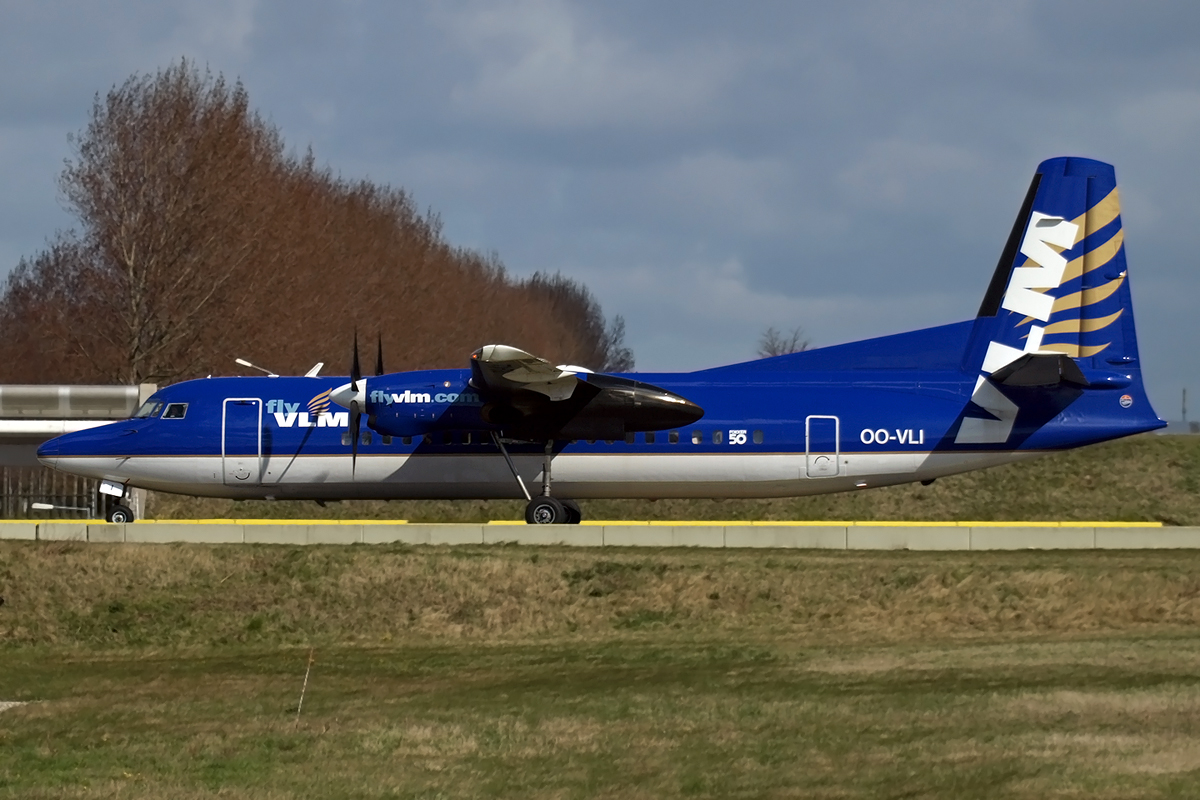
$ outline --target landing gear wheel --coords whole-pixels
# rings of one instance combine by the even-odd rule
[[[568,522],[568,513],[562,502],[556,498],[548,496],[539,496],[530,501],[526,509],[525,517],[528,524],[562,524]]]
[[[133,522],[135,518],[133,511],[128,507],[121,505],[115,505],[108,511],[107,518],[108,522],[113,523],[124,523]]]
[[[581,509],[576,501],[564,498],[561,502],[566,511],[568,524],[579,524],[582,518]]]

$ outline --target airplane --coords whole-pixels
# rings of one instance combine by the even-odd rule
[[[1039,164],[975,318],[961,322],[693,372],[602,374],[571,365],[557,366],[514,347],[492,343],[473,352],[466,368],[384,373],[380,347],[374,376],[361,375],[356,334],[349,377],[220,377],[185,381],[159,390],[128,420],[60,436],[41,446],[37,458],[48,467],[101,480],[101,491],[120,498],[132,487],[201,496],[271,499],[524,498],[530,524],[579,523],[578,498],[763,498],[849,491],[939,478],[1162,428],[1144,390],[1138,353],[1115,171],[1106,162],[1063,156]],[[118,504],[108,512],[111,521],[132,520],[128,506]]]

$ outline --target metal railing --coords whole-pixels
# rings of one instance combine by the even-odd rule
[[[0,390],[0,419],[122,419],[131,416],[139,407],[139,398],[143,399],[155,388],[133,385],[1,385]]]
[[[98,481],[55,471],[42,467],[0,467],[0,519],[44,519],[97,518]]]

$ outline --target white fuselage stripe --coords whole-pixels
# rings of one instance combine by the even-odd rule
[[[500,454],[459,455],[379,456],[359,459],[352,475],[350,459],[342,455],[263,458],[261,478],[257,458],[251,456],[242,467],[218,456],[74,457],[61,459],[71,472],[145,488],[186,494],[235,497],[376,498],[521,498],[519,487]],[[1040,452],[986,451],[974,452],[843,453],[838,457],[837,474],[812,478],[806,454],[560,454],[552,460],[553,493],[576,498],[759,497],[799,496],[923,480],[1037,456]],[[514,464],[528,486],[539,486],[542,478],[542,456],[513,455]]]

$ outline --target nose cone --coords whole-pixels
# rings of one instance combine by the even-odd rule
[[[38,449],[36,455],[39,462],[46,467],[53,468],[56,466],[58,459],[61,454],[61,445],[59,441],[62,437],[55,437],[42,444]]]
[[[137,431],[127,419],[121,422],[106,424],[64,434],[44,442],[37,450],[37,458],[41,464],[57,470],[88,477],[101,477],[128,457]]]
[[[351,389],[351,383],[347,383],[332,390],[330,396],[331,401],[342,407],[350,409],[351,403],[357,401],[360,410],[364,409],[366,404],[366,380],[362,379],[358,381],[357,390]]]

